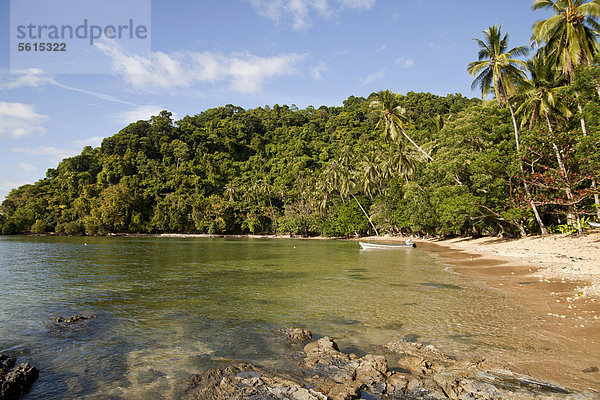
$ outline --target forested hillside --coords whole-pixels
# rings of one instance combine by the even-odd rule
[[[441,97],[426,93],[395,94],[388,90],[372,94],[367,98],[350,96],[341,106],[299,109],[293,105],[244,110],[230,104],[173,122],[169,112],[129,125],[117,134],[104,140],[100,148],[84,148],[81,155],[64,160],[41,181],[13,190],[0,207],[0,225],[4,234],[48,232],[95,235],[116,232],[158,233],[162,232],[251,233],[340,236],[389,233],[444,235],[476,234],[513,236],[552,232],[583,232],[591,219],[600,219],[598,182],[600,169],[600,1],[533,0],[532,10],[550,10],[552,16],[533,25],[531,46],[510,47],[501,26],[490,26],[475,43],[478,47],[477,60],[467,64],[467,72],[474,77],[472,89],[480,90],[487,102],[456,95]],[[531,58],[524,60],[532,48],[537,48]]]
[[[590,87],[585,113],[589,111],[587,138],[577,131],[578,119],[571,119],[569,129],[551,135],[540,123],[521,131],[524,172],[519,169],[510,111],[495,101],[485,102],[456,95],[441,97],[425,93],[409,93],[403,96],[386,91],[372,94],[367,98],[349,97],[342,106],[298,109],[294,106],[277,106],[246,110],[230,105],[206,111],[174,122],[166,110],[150,120],[134,122],[115,135],[104,140],[99,148],[85,147],[80,155],[64,160],[41,181],[13,190],[2,204],[1,225],[4,234],[48,232],[95,235],[112,232],[263,233],[339,236],[373,233],[460,234],[507,234],[531,233],[539,231],[521,181],[527,180],[546,225],[566,224],[574,206],[580,216],[595,214],[590,180],[598,171],[598,97]],[[561,149],[569,174],[566,181],[561,177],[550,139]],[[568,184],[579,201],[570,205],[563,190]]]

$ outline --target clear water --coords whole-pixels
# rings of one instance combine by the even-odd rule
[[[366,352],[389,341],[403,338],[434,344],[455,355],[475,351],[515,351],[513,327],[525,318],[523,311],[496,292],[481,287],[465,277],[447,271],[435,255],[419,248],[361,251],[357,242],[300,240],[172,238],[118,238],[0,237],[0,352],[13,354],[39,367],[41,376],[25,399],[96,398],[99,394],[130,399],[151,399],[176,398],[177,385],[186,375],[239,360],[274,366],[284,363],[285,346],[271,330],[286,326],[310,328],[316,336],[332,336],[344,351]],[[55,325],[53,317],[95,313],[97,317],[66,328]]]

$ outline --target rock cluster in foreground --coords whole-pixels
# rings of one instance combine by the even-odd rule
[[[347,400],[364,398],[375,399],[457,399],[463,400],[488,399],[600,399],[600,393],[592,391],[576,392],[503,369],[485,369],[482,361],[457,361],[448,357],[432,346],[401,341],[388,344],[386,349],[399,357],[399,364],[391,371],[384,356],[368,355],[361,357],[340,352],[336,343],[327,336],[304,345],[303,358],[299,363],[297,371],[284,373],[269,370],[245,363],[235,364],[223,369],[216,369],[192,376],[182,395],[200,400],[240,400],[244,399],[261,400]]]
[[[17,398],[28,391],[32,384],[37,380],[39,373],[37,369],[28,363],[16,365],[16,359],[13,357],[9,357],[3,354],[0,354],[0,400],[16,399]]]

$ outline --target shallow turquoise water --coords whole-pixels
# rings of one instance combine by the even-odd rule
[[[357,242],[302,240],[168,238],[118,238],[0,237],[0,351],[33,362],[42,372],[27,399],[94,398],[99,394],[132,399],[177,398],[175,390],[179,381],[189,374],[237,360],[282,367],[286,364],[287,346],[272,333],[273,329],[288,326],[306,327],[318,336],[332,336],[342,349],[362,353],[391,340],[405,338],[434,344],[456,354],[478,351],[514,351],[514,326],[525,316],[519,308],[497,293],[482,287],[467,278],[447,271],[436,255],[419,249],[361,251]],[[66,328],[53,324],[52,317],[95,313],[98,317]]]

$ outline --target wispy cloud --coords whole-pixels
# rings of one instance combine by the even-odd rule
[[[60,148],[52,146],[42,146],[40,147],[31,148],[29,147],[19,147],[11,148],[10,151],[15,153],[19,153],[31,155],[36,156],[44,156],[48,160],[54,163],[58,162],[65,158],[74,156],[80,152],[75,149],[70,149]]]
[[[0,137],[11,137],[15,138],[27,136],[34,132],[43,133],[45,129],[42,124],[50,118],[48,116],[36,113],[33,105],[21,103],[0,102]]]
[[[294,30],[304,30],[310,27],[314,16],[326,19],[338,14],[342,9],[368,10],[374,6],[376,0],[269,0],[245,0],[250,3],[258,14],[280,24],[290,24]]]
[[[414,61],[409,57],[400,57],[395,60],[395,64],[402,68],[409,68],[415,65]]]
[[[370,84],[374,82],[382,79],[385,78],[385,73],[386,75],[387,68],[386,68],[379,70],[368,75],[360,80],[361,83],[366,84]]]
[[[54,80],[51,76],[46,74],[42,69],[32,68],[33,69],[28,69],[17,71],[12,75],[17,77],[9,80],[8,76],[0,76],[0,89],[11,90],[23,87],[40,87]]]
[[[18,168],[24,171],[29,172],[33,172],[38,171],[38,167],[32,164],[23,162],[18,162],[17,165]]]
[[[60,88],[68,90],[79,93],[90,95],[98,98],[102,100],[113,102],[126,105],[135,106],[135,103],[124,100],[117,97],[97,92],[83,89],[63,84],[54,80],[53,79],[50,83]]]
[[[328,70],[328,64],[322,61],[317,64],[311,67],[310,68],[310,72],[312,77],[316,80],[321,80],[322,78],[322,74]]]
[[[126,105],[135,106],[135,104],[117,97],[98,92],[83,89],[64,84],[58,81],[54,76],[46,74],[42,69],[34,68],[31,69],[19,70],[7,76],[2,76],[0,83],[0,90],[11,90],[26,87],[41,87],[49,84],[63,89],[96,97],[100,99]]]
[[[136,108],[121,112],[116,114],[116,120],[120,123],[127,124],[138,121],[143,120],[149,120],[151,116],[156,116],[162,111],[166,109],[165,107],[150,105],[145,106],[136,107]],[[178,118],[177,114],[172,113],[172,119],[177,120]]]
[[[207,52],[178,52],[170,54],[159,52],[152,52],[152,60],[133,54],[129,54],[114,45],[106,43],[97,43],[98,48],[112,58],[112,66],[115,72],[121,75],[126,83],[137,89],[149,91],[159,89],[188,88],[197,84],[214,84],[220,82],[227,82],[232,90],[242,93],[256,93],[261,91],[267,81],[278,77],[297,73],[297,66],[306,56],[292,53],[268,57],[262,57],[246,53],[238,53],[228,56],[219,53]]]
[[[376,49],[376,53],[379,53],[387,49],[387,44],[383,44]]]

